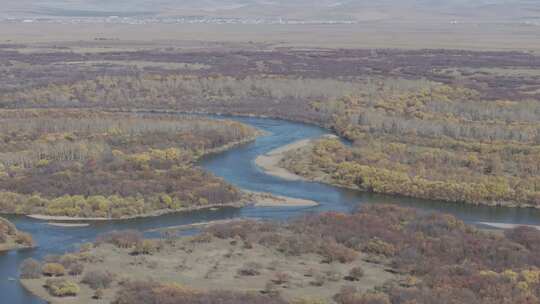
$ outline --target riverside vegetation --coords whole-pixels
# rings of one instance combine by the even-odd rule
[[[424,213],[416,210],[389,205],[365,206],[351,215],[332,212],[308,216],[282,223],[241,221],[212,225],[196,236],[178,239],[171,233],[164,234],[161,239],[145,239],[136,231],[117,231],[99,237],[96,243],[83,245],[80,251],[62,256],[47,256],[43,262],[27,259],[21,266],[22,283],[33,292],[53,302],[62,297],[76,297],[77,303],[92,303],[99,298],[116,304],[181,303],[300,303],[377,304],[404,303],[435,304],[441,303],[518,304],[531,304],[540,302],[540,260],[537,253],[540,248],[540,231],[532,228],[520,227],[500,233],[482,231],[465,224],[453,216],[437,213]]]
[[[15,249],[30,247],[35,246],[31,235],[27,233],[17,230],[14,224],[5,219],[0,217],[0,252]]]
[[[448,201],[456,201],[479,204],[532,207],[540,207],[540,113],[537,101],[483,101],[477,90],[438,85],[420,89],[396,90],[382,83],[381,89],[370,94],[341,98],[329,110],[327,104],[320,103],[316,105],[321,111],[330,113],[332,124],[337,131],[354,141],[353,147],[348,147],[335,140],[322,139],[307,148],[290,153],[281,164],[295,173],[314,179],[325,178],[336,184],[377,192]]]
[[[326,181],[370,191],[455,202],[526,207],[540,207],[540,106],[540,56],[519,52],[481,52],[450,50],[297,50],[293,49],[212,51],[201,53],[171,49],[86,53],[81,51],[65,52],[57,50],[28,52],[29,46],[6,46],[0,52],[0,66],[7,77],[1,79],[0,106],[7,108],[34,107],[80,107],[170,109],[202,112],[263,115],[314,123],[330,128],[354,142],[353,147],[340,146],[337,142],[321,141],[310,151],[304,151],[286,163],[288,168],[306,177],[317,178],[314,174],[323,174]]]
[[[242,198],[241,191],[197,167],[194,162],[203,155],[254,138],[258,133],[255,129],[233,121],[178,116],[113,113],[90,110],[2,110],[0,114],[0,212],[16,214],[35,214],[89,218],[124,218],[187,209],[238,203]]]

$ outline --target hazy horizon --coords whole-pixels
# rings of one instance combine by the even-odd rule
[[[107,17],[109,16],[132,17],[202,16],[232,18],[282,18],[294,20],[335,20],[368,21],[400,20],[411,21],[441,20],[445,22],[449,20],[472,22],[519,22],[540,20],[540,2],[531,0],[475,0],[471,1],[461,0],[384,0],[375,2],[364,0],[323,0],[315,2],[304,0],[199,0],[176,1],[170,0],[145,1],[141,0],[119,0],[115,1],[95,0],[5,0],[0,11],[0,17],[9,18]]]

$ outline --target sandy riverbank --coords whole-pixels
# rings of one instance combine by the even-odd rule
[[[63,221],[67,222],[84,221],[98,221],[111,220],[111,218],[97,217],[87,217],[89,218],[81,217],[57,216],[52,216],[37,214],[30,214],[25,216],[34,219],[46,221]]]
[[[170,209],[157,210],[149,213],[126,217],[114,218],[92,217],[85,218],[83,217],[55,216],[51,216],[38,214],[34,214],[26,215],[27,217],[39,220],[49,221],[66,222],[88,222],[99,221],[122,220],[126,220],[140,218],[151,217],[155,217],[168,214],[174,213],[178,213],[202,210],[209,209],[216,209],[223,208],[227,207],[238,208],[245,206],[247,202],[245,198],[239,201],[225,204],[216,204],[190,207],[176,210]]]
[[[224,224],[229,224],[243,221],[248,219],[244,218],[231,218],[233,219],[217,220],[209,221],[197,223],[181,225],[165,227],[153,229],[146,230],[145,232],[154,232],[175,231],[180,231],[194,229],[200,229],[208,227],[213,225]],[[253,218],[249,220],[260,220]]]
[[[493,228],[508,230],[509,229],[513,229],[517,227],[524,226],[534,228],[538,230],[540,230],[540,225],[526,225],[512,224],[504,223],[484,222],[478,222],[476,223],[482,225],[487,226]]]
[[[310,146],[315,139],[304,139],[278,148],[271,151],[263,155],[258,156],[255,160],[255,164],[260,168],[267,174],[287,180],[291,181],[298,180],[310,180],[310,179],[303,177],[292,172],[280,166],[280,163],[284,158],[288,152],[304,148]],[[334,135],[329,134],[321,137],[324,138],[339,138]]]
[[[22,249],[31,248],[30,246],[26,246],[12,242],[8,242],[6,243],[0,244],[0,253],[3,252],[14,250],[18,250]]]
[[[304,180],[304,178],[289,171],[283,168],[279,167],[280,162],[288,151],[296,150],[309,145],[312,141],[309,139],[305,139],[281,147],[273,150],[263,155],[258,156],[255,160],[255,164],[260,168],[267,174],[287,180],[291,181],[298,180]]]
[[[52,226],[68,228],[87,227],[91,225],[88,223],[65,223],[49,222],[48,225]]]
[[[254,206],[261,207],[310,207],[317,206],[320,204],[311,200],[281,196],[268,193],[245,191],[249,196],[252,201]]]
[[[147,217],[152,217],[174,213],[188,212],[207,209],[212,210],[227,207],[240,208],[250,204],[259,207],[303,207],[318,206],[317,202],[309,200],[275,195],[269,193],[255,192],[244,190],[243,191],[246,196],[239,201],[227,204],[218,204],[192,207],[176,210],[160,210],[150,213],[129,217],[115,218],[93,217],[83,218],[85,217],[53,216],[37,214],[31,214],[26,216],[30,218],[44,221],[48,221],[48,225],[63,227],[82,227],[89,226],[88,222],[118,220],[126,220]]]

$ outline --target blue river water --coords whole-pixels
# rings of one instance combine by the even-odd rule
[[[5,216],[21,230],[31,233],[37,243],[38,248],[0,253],[0,304],[32,304],[45,302],[28,293],[18,282],[18,267],[23,260],[30,257],[39,259],[49,254],[62,254],[76,249],[80,244],[94,240],[97,235],[113,230],[136,229],[145,232],[152,229],[195,223],[204,221],[244,217],[281,220],[312,212],[334,211],[349,212],[365,203],[392,203],[419,208],[428,211],[440,211],[450,213],[467,222],[472,223],[481,221],[540,225],[540,210],[503,208],[459,204],[372,194],[318,183],[299,181],[286,181],[263,173],[253,162],[256,157],[279,147],[302,139],[319,137],[330,132],[316,126],[274,119],[226,116],[227,119],[233,119],[253,126],[269,133],[253,142],[239,146],[225,152],[208,156],[201,160],[199,165],[239,187],[248,190],[269,192],[274,194],[314,200],[321,204],[315,207],[267,207],[223,208],[214,211],[208,210],[165,215],[159,217],[91,223],[90,227],[68,228],[51,226],[42,221],[35,220],[22,216]]]

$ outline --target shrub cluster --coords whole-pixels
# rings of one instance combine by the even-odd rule
[[[26,259],[21,263],[20,268],[20,277],[24,279],[36,279],[41,278],[42,274],[42,270],[41,263],[34,259],[30,258]]]
[[[244,264],[238,271],[238,274],[242,276],[256,276],[260,275],[260,274],[262,267],[259,263],[251,262]]]
[[[53,277],[58,276],[63,276],[66,272],[65,268],[62,264],[56,263],[45,263],[42,267],[42,273],[47,276]]]
[[[76,283],[69,280],[62,278],[57,279],[47,279],[45,286],[48,290],[51,295],[56,297],[60,297],[75,296],[80,292],[80,288]]]
[[[120,248],[130,248],[135,246],[143,241],[143,237],[142,233],[136,230],[125,230],[121,231],[114,231],[103,234],[98,236],[96,240],[96,244],[98,245],[106,243],[112,244]]]
[[[95,290],[102,289],[106,289],[110,287],[114,280],[114,275],[107,271],[90,271],[86,273],[81,281],[81,283],[88,285],[91,288]]]
[[[162,241],[160,240],[152,240],[146,239],[136,243],[135,247],[132,252],[133,255],[150,255],[160,251],[163,246]]]
[[[344,290],[337,299],[339,303],[417,303],[421,304],[456,303],[500,304],[507,303],[535,303],[540,300],[540,256],[538,250],[540,243],[540,231],[532,228],[520,227],[507,231],[504,236],[478,230],[449,215],[434,213],[426,213],[393,205],[368,205],[350,215],[332,212],[306,216],[288,223],[259,223],[250,221],[209,227],[206,232],[220,238],[232,238],[237,237],[289,254],[300,255],[306,253],[320,254],[325,262],[349,262],[360,252],[383,262],[396,272],[411,276],[409,281],[389,284],[383,289],[385,294],[363,294],[355,290]],[[361,268],[353,268],[346,278],[352,281],[359,279],[364,273]],[[327,278],[315,277],[312,285],[321,286]]]
[[[163,284],[155,282],[145,282],[139,281],[137,282],[128,282],[121,287],[112,303],[115,304],[176,304],[180,303],[199,304],[215,303],[226,304],[286,304],[287,302],[276,296],[270,296],[253,293],[246,293],[223,291],[218,291],[200,292],[175,284]]]

